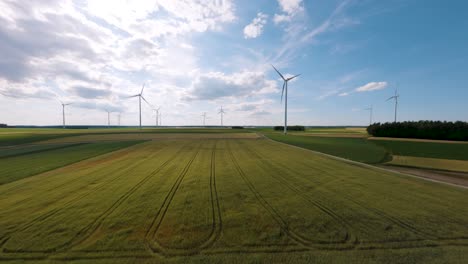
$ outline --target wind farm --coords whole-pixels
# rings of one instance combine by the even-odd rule
[[[404,1],[397,5],[383,1],[305,1],[301,0],[243,1],[66,1],[42,2],[0,1],[0,190],[0,263],[352,263],[386,264],[403,263],[465,263],[468,258],[468,148],[467,90],[468,38],[465,33],[467,3],[460,1],[455,3]]]

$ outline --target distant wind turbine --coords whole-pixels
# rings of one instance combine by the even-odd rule
[[[118,126],[122,125],[121,124],[121,114],[119,111],[118,116]]]
[[[398,103],[398,99],[400,95],[398,93],[397,89],[395,89],[395,95],[388,98],[386,101],[388,101],[392,99],[396,100],[395,101],[394,118],[394,122],[397,122],[397,111]]]
[[[145,86],[145,84],[143,84],[142,88],[140,93],[135,95],[129,96],[127,98],[139,97],[139,128],[142,129],[142,124],[141,107],[141,102],[142,98],[150,107],[152,105],[143,97],[143,93]]]
[[[222,105],[218,113],[219,115],[220,113],[221,123],[222,128],[223,126],[223,116],[225,113],[224,109],[223,111]]]
[[[208,113],[204,112],[201,116],[203,117],[203,126],[205,126],[206,114]]]
[[[274,69],[284,81],[282,89],[281,100],[282,103],[283,93],[285,96],[285,108],[284,115],[285,113],[284,122],[284,134],[287,134],[287,108],[288,90],[288,82],[297,77],[301,75],[302,74],[298,74],[294,76],[287,78],[286,78],[272,65],[271,65]]]
[[[107,114],[108,123],[108,127],[110,127],[110,113],[112,113],[108,110],[106,110]]]
[[[160,113],[159,116],[159,125],[162,126],[162,113]]]
[[[371,126],[373,119],[373,105],[371,105],[370,108],[368,108],[364,109],[370,111],[370,123],[369,123]]]
[[[153,107],[153,111],[157,112],[156,113],[155,118],[155,123],[157,127],[159,124],[159,119],[158,121],[159,115],[159,111],[160,107],[156,108],[158,109],[154,108]]]
[[[66,126],[65,121],[65,106],[71,105],[73,103],[66,103],[66,104],[62,102],[61,103],[62,107],[63,121],[63,128],[67,127]]]

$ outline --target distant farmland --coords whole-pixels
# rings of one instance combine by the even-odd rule
[[[51,262],[71,260],[89,262],[195,262],[199,263],[220,262],[242,263],[263,261],[292,263],[305,262],[378,263],[413,262],[435,263],[446,262],[463,262],[468,256],[468,190],[452,187],[340,161],[265,139],[255,137],[251,134],[189,134],[184,137],[167,135],[166,139],[156,135],[153,140],[137,144],[115,145],[101,155],[63,164],[57,168],[46,169],[42,172],[25,174],[0,186],[0,260],[23,260]],[[13,158],[15,167],[32,167],[31,158],[40,155],[48,165],[54,156],[67,148],[50,148],[34,145],[0,155],[0,162]],[[83,145],[72,145],[68,148],[100,149],[110,143],[88,143]],[[0,180],[11,174],[4,167],[0,167]],[[80,137],[76,137],[73,144],[80,142]],[[74,137],[66,137],[64,141],[68,142]]]

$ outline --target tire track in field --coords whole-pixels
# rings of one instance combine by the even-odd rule
[[[85,241],[90,237],[101,227],[104,220],[111,214],[124,202],[149,180],[156,175],[161,171],[169,164],[184,150],[187,145],[185,145],[156,169],[142,179],[121,196],[107,209],[97,218],[91,223],[78,232],[71,241],[68,242],[62,246],[59,246],[59,249],[69,248],[77,246]]]
[[[299,234],[296,235],[300,236],[304,241],[309,241],[310,243],[329,244],[339,244],[346,243],[353,240],[353,243],[357,243],[357,237],[348,230],[352,228],[350,223],[344,218],[337,214],[331,209],[325,205],[317,201],[316,201],[305,192],[301,190],[280,174],[276,173],[269,174],[279,182],[288,188],[300,197],[305,201],[311,204],[318,209],[330,217],[336,222],[340,224],[346,229],[346,234],[344,239],[335,241],[331,241],[311,240]],[[263,158],[254,150],[250,148],[244,144],[242,144],[244,149],[252,155],[256,157],[265,166],[261,166],[265,169],[282,167],[291,171],[287,167],[280,165],[279,166],[271,162],[267,161]]]
[[[212,215],[212,220],[210,233],[207,238],[202,241],[195,243],[191,245],[174,247],[174,246],[169,247],[160,243],[159,244],[156,240],[157,246],[162,250],[158,253],[168,256],[184,256],[197,254],[201,252],[201,251],[210,247],[221,237],[222,231],[222,222],[221,209],[219,201],[217,188],[216,183],[216,149],[217,141],[216,139],[211,153],[210,170],[210,200]],[[158,233],[156,231],[154,234]]]
[[[190,159],[181,172],[165,197],[162,204],[153,219],[149,227],[146,232],[145,237],[145,243],[148,248],[154,253],[164,253],[165,248],[160,245],[155,238],[156,234],[160,227],[164,219],[170,205],[185,176],[188,172],[193,162],[200,152],[201,144],[200,144],[194,155]]]
[[[216,181],[216,154],[217,140],[216,140],[213,148],[211,156],[210,177],[210,196],[212,212],[212,228],[210,234],[206,240],[199,244],[199,246],[195,246],[192,250],[196,250],[201,251],[199,250],[205,249],[212,246],[216,241],[218,241],[221,236],[222,230],[222,219],[221,210],[217,188]]]
[[[37,223],[41,221],[45,220],[53,216],[77,202],[89,195],[97,191],[98,191],[106,186],[105,182],[101,182],[97,187],[89,190],[79,195],[67,202],[62,206],[49,211],[33,219],[28,223],[18,229],[11,231],[0,237],[0,246],[3,248],[3,246],[10,239],[12,234],[16,232],[24,231],[33,226]],[[146,161],[151,158],[152,158],[165,148],[162,148],[157,151],[146,157],[134,163],[130,166],[122,170],[121,168],[127,166],[124,164],[108,173],[108,175],[112,175],[115,172],[120,172],[117,177],[111,178],[111,180],[116,180],[124,176],[126,172],[127,172],[138,166]],[[36,252],[47,252],[56,251],[53,249],[51,250],[45,250],[33,251]],[[13,253],[15,250],[4,249]]]
[[[270,205],[256,189],[252,182],[248,178],[237,161],[233,154],[229,144],[228,145],[228,152],[235,167],[239,174],[261,205],[268,211],[271,216],[280,226],[282,232],[289,236],[292,240],[301,245],[308,248],[313,248],[319,245],[325,245],[322,243],[318,243],[303,239],[300,235],[289,229],[289,225],[286,220],[282,217],[274,207]],[[355,246],[351,244],[341,243],[333,243],[330,245],[339,246],[345,248],[351,248]]]

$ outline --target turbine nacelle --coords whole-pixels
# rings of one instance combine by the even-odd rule
[[[283,84],[281,96],[281,103],[282,101],[285,89],[287,89],[287,83],[297,77],[301,75],[302,74],[298,74],[288,78],[286,78],[272,65],[271,65],[278,74],[283,80]]]

